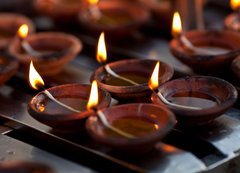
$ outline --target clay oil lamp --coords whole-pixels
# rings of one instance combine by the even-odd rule
[[[86,127],[87,131],[92,138],[96,141],[106,146],[116,150],[121,150],[128,151],[128,153],[140,153],[145,152],[152,148],[154,144],[167,134],[171,130],[175,124],[175,119],[173,113],[169,111],[166,107],[150,104],[127,104],[115,106],[108,108],[99,110],[95,108],[98,104],[97,87],[95,87],[94,91],[92,90],[89,100],[88,105],[88,110],[94,110],[93,116],[90,116],[86,122]]]
[[[72,35],[58,32],[45,32],[28,35],[28,28],[26,25],[22,25],[18,31],[19,38],[14,40],[9,47],[9,53],[13,56],[17,58],[20,62],[22,68],[21,69],[26,75],[27,73],[28,66],[31,60],[35,63],[38,70],[42,75],[47,76],[54,75],[60,72],[66,64],[74,58],[75,58],[82,48],[82,44],[79,39]]]
[[[54,19],[59,22],[64,22],[75,21],[77,18],[78,14],[82,11],[83,11],[84,5],[84,0],[43,0],[45,1],[39,0],[35,0],[34,3],[34,5],[37,11],[42,14],[52,17]]]
[[[127,102],[135,101],[136,102],[150,101],[151,90],[149,88],[147,82],[157,61],[153,60],[142,60],[132,59],[117,61],[112,63],[106,64],[107,56],[104,38],[104,34],[101,34],[99,41],[97,54],[97,58],[98,62],[102,64],[102,66],[96,70],[92,76],[92,80],[97,80],[99,87],[104,89],[110,92],[111,96],[116,99],[120,101]],[[160,74],[159,79],[159,83],[163,83],[167,81],[172,77],[174,72],[172,67],[165,63],[161,63]]]
[[[149,87],[154,91],[151,98],[153,103],[160,105],[166,105],[169,109],[173,111],[177,117],[179,127],[180,126],[193,126],[205,124],[210,122],[214,119],[221,115],[229,108],[234,104],[237,99],[237,92],[235,88],[229,83],[221,79],[213,77],[203,76],[196,76],[176,79],[165,83],[158,88],[157,76],[158,78],[157,70],[154,71],[149,83]]]
[[[230,0],[230,5],[231,7],[235,12],[226,17],[226,18],[224,22],[225,27],[228,29],[236,31],[240,31],[240,0]]]
[[[8,47],[10,43],[15,37],[16,33],[18,29],[22,24],[26,24],[27,25],[29,29],[29,33],[33,33],[35,31],[35,27],[32,21],[26,17],[19,14],[9,13],[0,13],[0,50],[2,50]]]
[[[0,164],[0,172],[5,173],[56,173],[52,168],[47,165],[46,165],[42,163],[33,162],[23,161],[18,161],[11,162],[13,161],[8,161]]]
[[[112,1],[108,0],[104,1],[92,0],[88,0],[88,6],[85,13],[80,13],[78,18],[81,25],[89,31],[94,34],[99,35],[103,31],[107,33],[107,34],[111,36],[110,38],[120,38],[129,35],[137,29],[142,25],[147,22],[150,16],[148,11],[137,4],[133,4],[129,2],[123,1]]]
[[[240,42],[240,36],[238,33],[230,31],[201,31],[195,30],[187,32],[184,34],[181,33],[182,31],[181,19],[178,13],[175,13],[174,15],[172,33],[175,37],[170,43],[170,49],[173,55],[178,59],[184,63],[192,68],[195,72],[202,73],[219,73],[222,71],[226,71],[226,69],[230,69],[231,61],[239,54]]]
[[[48,89],[44,89],[44,83],[41,77],[37,72],[31,63],[30,69],[29,78],[31,86],[35,89],[39,90],[43,90],[36,95],[29,103],[28,108],[29,114],[37,120],[53,128],[54,130],[59,131],[69,132],[78,131],[82,130],[86,119],[91,113],[86,110],[86,106],[88,98],[90,91],[90,85],[78,84],[70,84],[62,85],[54,87]],[[107,107],[110,103],[111,99],[110,94],[105,91],[101,89],[99,93],[99,103],[98,108],[102,108]]]
[[[0,57],[0,85],[4,84],[7,81],[17,72],[18,66],[19,64],[17,60],[11,56],[7,54],[2,54],[1,52]]]

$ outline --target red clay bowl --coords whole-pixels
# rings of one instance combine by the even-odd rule
[[[15,37],[19,28],[22,24],[27,24],[29,28],[29,33],[33,33],[35,31],[35,27],[32,21],[28,18],[24,16],[19,14],[9,13],[0,13],[0,50],[2,50],[8,47],[10,43]]]
[[[201,125],[207,123],[220,116],[236,102],[237,98],[237,92],[234,86],[227,82],[221,79],[213,77],[203,76],[192,76],[194,77],[189,77],[176,79],[168,82],[159,87],[159,92],[161,92],[163,96],[167,99],[171,98],[173,95],[181,93],[187,93],[191,94],[195,92],[200,93],[206,95],[210,98],[215,100],[217,104],[213,106],[208,107],[201,110],[187,110],[182,108],[178,108],[170,105],[166,105],[169,109],[173,111],[177,117],[178,125],[189,126]],[[152,96],[152,102],[156,104],[162,105],[164,104],[155,93]]]
[[[148,86],[148,82],[150,78],[153,71],[154,67],[157,62],[156,60],[147,60],[127,59],[129,60],[124,60],[118,61],[111,63],[108,64],[112,70],[116,73],[121,75],[125,73],[132,74],[132,75],[136,74],[140,76],[144,77],[144,83],[137,85],[120,86],[107,84],[105,81],[109,76],[106,72],[103,67],[98,68],[93,74],[91,78],[91,80],[97,80],[99,87],[100,87],[110,92],[111,96],[116,99],[120,101],[127,102],[133,102],[131,101],[138,102],[150,102],[150,97],[152,92],[149,88]],[[173,75],[174,71],[172,67],[165,63],[161,62],[160,65],[159,79],[159,83],[161,84],[171,79]]]
[[[15,39],[13,43],[9,47],[9,53],[15,57],[19,60],[21,64],[21,68],[24,73],[28,74],[29,65],[31,60],[32,60],[36,68],[41,75],[47,76],[54,75],[60,72],[63,68],[68,62],[75,58],[82,48],[82,44],[80,40],[74,36],[68,34],[57,32],[43,32],[41,33],[33,34],[27,37],[27,42],[36,50],[40,51],[55,52],[61,54],[55,57],[54,56],[46,58],[42,57],[35,57],[27,54],[22,48],[21,43],[19,39]]]
[[[235,13],[231,14],[225,18],[224,23],[224,25],[227,29],[235,31],[240,31],[240,25],[239,27],[240,22],[238,18],[239,18],[238,13]]]
[[[19,64],[17,60],[11,56],[6,54],[0,54],[0,85],[4,84],[7,81],[16,73],[18,68]]]
[[[195,71],[199,73],[217,72],[219,73],[224,70],[229,69],[232,61],[235,57],[239,55],[240,49],[240,36],[238,33],[231,31],[188,31],[185,35],[192,43],[193,45],[201,47],[216,47],[230,50],[229,52],[217,55],[199,55],[194,53],[186,48],[181,42],[179,38],[173,39],[170,43],[170,49],[173,55],[178,59],[190,67]]]
[[[92,20],[92,16],[87,11],[84,13],[79,14],[79,21],[82,27],[86,28],[89,31],[97,35],[98,35],[103,31],[112,38],[112,37],[116,38],[120,38],[124,36],[126,36],[132,33],[149,20],[150,16],[148,11],[137,4],[133,4],[125,1],[113,1],[108,0],[104,1],[99,1],[98,6],[103,15],[102,19],[98,21],[96,21]]]
[[[96,141],[102,144],[117,150],[122,150],[127,151],[130,153],[141,153],[147,151],[153,147],[155,143],[161,139],[168,133],[169,133],[174,126],[176,121],[173,113],[164,106],[149,104],[141,103],[143,104],[133,104],[127,104],[115,106],[101,110],[110,124],[117,120],[125,118],[135,118],[155,124],[157,128],[149,133],[139,136],[133,139],[131,139],[119,136],[113,136],[106,133],[106,125],[105,127],[95,113],[94,116],[90,116],[86,122],[86,127],[87,131],[92,138]]]
[[[93,112],[86,110],[86,106],[90,91],[91,86],[82,84],[68,84],[66,85],[62,85],[50,88],[48,90],[54,97],[68,105],[78,109],[78,108],[83,111],[79,113],[73,113],[58,105],[52,103],[46,95],[42,92],[38,93],[35,97],[32,98],[28,105],[28,111],[31,116],[40,122],[47,125],[51,127],[55,130],[58,130],[67,132],[78,131],[84,129],[85,125],[85,121]],[[99,104],[98,108],[104,108],[109,106],[111,98],[109,93],[99,88]],[[67,99],[64,101],[60,99]]]
[[[24,161],[16,162],[7,161],[0,164],[0,172],[3,173],[55,173],[55,171],[47,165],[41,163],[31,162]]]
[[[77,19],[78,14],[82,11],[84,7],[84,3],[83,0],[35,0],[34,3],[35,8],[36,8],[39,13],[44,14],[53,18],[60,22],[73,21]]]

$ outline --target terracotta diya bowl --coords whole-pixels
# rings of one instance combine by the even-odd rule
[[[148,11],[137,4],[130,3],[125,1],[113,1],[108,0],[104,1],[99,1],[98,5],[99,9],[102,14],[101,18],[97,20],[94,20],[92,16],[88,11],[88,10],[84,13],[79,14],[79,21],[83,28],[84,27],[89,31],[97,35],[98,35],[103,31],[112,38],[112,37],[117,38],[131,34],[134,31],[149,20],[150,16]]]
[[[66,84],[68,85],[63,85],[50,88],[48,90],[54,97],[56,99],[69,106],[73,108],[81,111],[80,113],[76,113],[61,106],[54,102],[46,95],[42,92],[38,93],[35,97],[32,98],[28,105],[28,111],[31,116],[37,120],[51,127],[55,130],[66,131],[64,132],[78,131],[84,129],[85,123],[86,118],[92,114],[92,112],[86,110],[86,106],[88,99],[91,87],[90,85],[78,84]],[[109,106],[111,98],[109,93],[99,88],[99,104],[98,108],[104,108]]]
[[[225,18],[224,22],[224,26],[228,29],[235,31],[240,31],[240,19],[238,15],[238,13],[234,13],[232,14],[231,14]]]
[[[136,102],[141,102],[150,101],[150,97],[152,92],[148,86],[148,82],[150,78],[153,71],[154,67],[157,62],[156,60],[145,60],[129,59],[127,60],[122,60],[107,64],[115,73],[139,83],[138,85],[134,85],[122,80],[118,79],[111,75],[106,72],[103,67],[98,68],[94,73],[91,78],[91,80],[95,79],[98,83],[99,87],[100,87],[110,92],[111,96],[116,99],[120,101],[127,102],[135,101]],[[172,67],[162,61],[160,64],[159,81],[160,85],[161,84],[171,79],[173,75],[174,71]]]
[[[29,29],[29,32],[32,33],[35,31],[35,27],[32,21],[28,18],[19,14],[9,13],[0,13],[0,50],[2,50],[8,47],[10,43],[15,37],[17,32],[19,28],[22,24],[27,24]]]
[[[176,79],[168,82],[159,87],[159,92],[170,102],[180,105],[195,107],[201,108],[201,110],[191,110],[183,108],[179,108],[171,105],[166,104],[167,107],[174,112],[177,117],[178,125],[189,126],[201,125],[209,122],[221,115],[236,102],[237,98],[237,92],[235,88],[229,83],[221,79],[213,77],[203,76],[195,76],[189,77]],[[152,96],[152,102],[160,105],[164,104],[155,93]]]
[[[42,14],[49,16],[57,20],[58,21],[64,22],[69,21],[73,21],[76,19],[77,19],[78,14],[82,11],[84,7],[83,0],[42,0],[35,0],[34,3],[34,5],[37,11]]]
[[[7,81],[17,72],[18,66],[19,64],[17,60],[11,56],[6,54],[0,54],[0,85],[4,84]]]
[[[32,60],[36,67],[38,71],[41,75],[46,76],[53,75],[59,73],[68,62],[75,58],[82,48],[82,44],[80,40],[74,36],[68,34],[57,32],[43,32],[41,33],[33,34],[27,37],[26,40],[33,49],[43,54],[41,56],[37,56],[31,55],[24,50],[21,43],[23,43],[19,39],[15,39],[13,43],[9,47],[9,53],[15,57],[20,61],[23,72],[28,73],[26,70],[29,68],[29,64],[31,60]]]
[[[98,142],[114,149],[119,150],[123,150],[128,151],[131,153],[135,153],[147,151],[153,147],[155,143],[165,136],[173,127],[176,121],[173,113],[164,106],[149,104],[141,103],[143,104],[138,104],[127,104],[115,106],[108,108],[102,110],[106,118],[111,125],[123,131],[133,135],[136,138],[127,138],[119,134],[104,126],[102,122],[97,115],[92,116],[87,119],[86,125],[87,131],[92,138]]]
[[[29,162],[25,161],[15,162],[11,162],[7,161],[9,162],[4,162],[0,164],[0,172],[5,173],[55,173],[55,171],[47,165],[41,163]]]
[[[188,31],[185,35],[192,44],[197,47],[206,49],[215,53],[211,55],[209,54],[199,54],[195,52],[190,50],[181,42],[179,38],[173,39],[170,43],[170,49],[173,55],[178,59],[184,63],[189,66],[195,71],[199,73],[212,73],[216,72],[220,73],[220,72],[229,68],[233,59],[239,54],[240,48],[240,36],[238,33],[231,31]]]

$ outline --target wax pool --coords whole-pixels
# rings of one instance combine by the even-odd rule
[[[127,133],[134,135],[135,137],[139,137],[147,135],[157,130],[158,129],[158,125],[144,118],[133,116],[128,116],[126,117],[117,119],[112,122],[111,125]],[[105,133],[110,136],[115,137],[124,137],[119,134],[111,130],[112,129],[105,128]]]
[[[44,113],[49,114],[53,114],[51,115],[58,114],[71,114],[76,113],[63,107],[48,98],[43,102],[39,103],[37,106],[38,110]],[[79,97],[73,98],[75,97],[56,97],[54,98],[61,102],[77,110],[83,111],[86,110],[87,100]]]
[[[117,74],[133,81],[139,84],[143,84],[148,82],[149,76],[145,74],[140,74],[132,72],[127,72],[129,73],[117,73]],[[118,86],[128,86],[135,85],[121,79],[115,77],[111,75],[107,75],[107,76],[104,81],[104,83],[109,84],[107,85]]]
[[[181,105],[189,106],[194,107],[205,108],[209,108],[217,105],[219,102],[218,100],[208,94],[200,92],[178,92],[180,93],[176,93],[167,97],[167,100],[173,103]]]

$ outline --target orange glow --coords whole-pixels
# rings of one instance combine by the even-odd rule
[[[158,63],[156,64],[150,79],[148,84],[150,89],[153,90],[157,89],[159,85],[159,79],[158,81],[159,75],[159,70],[160,62],[156,62]]]
[[[99,0],[88,0],[88,3],[91,5],[93,5],[97,4]]]
[[[230,5],[233,10],[238,10],[240,7],[240,0],[230,0]]]
[[[181,18],[178,12],[175,12],[173,17],[172,28],[172,34],[175,38],[176,37],[180,35],[182,31],[182,27]]]
[[[44,87],[44,82],[40,75],[39,74],[36,70],[34,66],[32,61],[31,60],[29,71],[29,81],[32,87],[37,90],[38,89],[40,89],[37,87],[41,86]]]
[[[23,39],[25,39],[27,37],[28,33],[29,30],[28,25],[24,24],[20,26],[18,30],[18,36],[22,38]]]
[[[102,32],[99,38],[98,43],[97,53],[96,58],[99,63],[105,63],[107,59],[107,54],[105,41],[105,37],[104,32]]]
[[[87,105],[87,109],[90,110],[94,108],[98,105],[98,87],[97,82],[95,79],[92,83],[91,88],[89,99]]]

